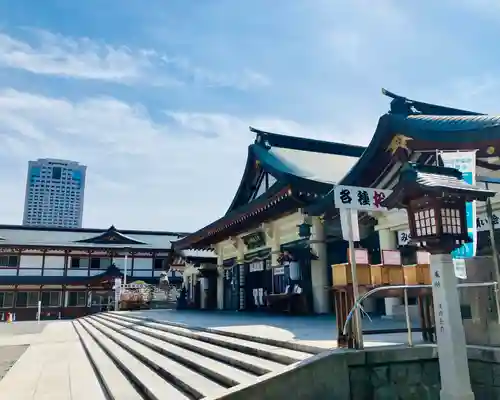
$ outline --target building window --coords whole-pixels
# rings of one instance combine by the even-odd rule
[[[52,172],[52,179],[55,179],[60,180],[61,178],[61,168],[59,167],[53,167]]]
[[[19,256],[17,255],[0,255],[0,267],[17,267],[19,264]]]
[[[86,305],[86,292],[80,291],[78,292],[68,292],[68,306],[71,307],[85,307]]]
[[[39,297],[40,293],[37,291],[28,291],[26,292],[18,292],[16,298],[16,307],[20,308],[23,307],[37,307],[38,305]]]
[[[80,268],[80,258],[76,257],[71,257],[71,264],[70,268]]]
[[[91,258],[90,268],[93,269],[100,269],[101,265],[101,259],[99,258]]]
[[[114,300],[112,295],[111,297],[108,292],[93,292],[91,298],[91,305],[94,306],[107,306],[108,304],[112,304]]]
[[[0,308],[13,308],[14,304],[14,292],[0,292]]]
[[[154,261],[154,269],[157,270],[164,270],[166,266],[166,258],[162,257],[164,258],[155,258]]]
[[[61,303],[61,292],[56,291],[52,291],[50,292],[42,292],[42,299],[41,299],[43,308],[44,307],[60,307]]]

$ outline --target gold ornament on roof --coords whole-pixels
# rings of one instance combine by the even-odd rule
[[[488,155],[493,155],[495,152],[495,147],[493,146],[489,146],[486,151]]]
[[[401,149],[409,150],[408,145],[408,141],[413,140],[412,138],[401,134],[398,134],[393,137],[391,142],[387,148],[386,151],[390,151],[394,155],[398,149],[403,148]]]

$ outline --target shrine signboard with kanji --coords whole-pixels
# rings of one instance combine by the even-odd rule
[[[385,190],[381,189],[360,187],[339,185],[334,188],[334,199],[336,208],[352,209],[370,211],[386,211],[387,209],[380,204],[393,192],[390,190]]]
[[[490,224],[489,219],[487,214],[480,214],[476,219],[476,228],[478,232],[484,231],[488,231],[490,228]],[[500,212],[496,211],[492,213],[492,218],[493,226],[495,230],[500,228]]]

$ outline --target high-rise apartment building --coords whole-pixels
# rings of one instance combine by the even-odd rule
[[[84,195],[86,170],[86,166],[81,165],[77,162],[57,159],[39,159],[35,161],[29,161],[23,221],[23,225],[68,228],[81,228],[82,222]]]

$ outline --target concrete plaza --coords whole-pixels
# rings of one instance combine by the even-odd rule
[[[0,325],[0,353],[4,358],[0,358],[0,369],[10,369],[0,382],[0,400],[63,400],[86,399],[101,400],[105,397],[94,372],[71,321],[48,321],[39,323],[33,322],[20,322]],[[336,347],[335,319],[331,316],[303,317],[291,317],[274,315],[239,313],[165,310],[147,310],[149,311],[126,312],[118,313],[123,315],[132,314],[137,317],[146,317],[194,327],[210,328],[264,338],[297,343],[322,349]],[[382,346],[404,344],[407,340],[407,334],[365,336],[366,346]],[[403,328],[405,323],[378,319],[371,321],[364,319],[364,329]],[[414,340],[418,340],[420,334],[414,334]]]
[[[331,315],[307,316],[295,316],[273,315],[260,313],[196,311],[160,310],[146,310],[142,311],[124,312],[124,313],[158,320],[162,320],[204,328],[208,328],[278,340],[294,342],[327,349],[337,347],[336,319]],[[394,334],[364,335],[365,346],[378,346],[408,344],[408,333],[396,333]],[[371,319],[363,317],[363,330],[400,329],[406,328],[405,322],[385,319],[379,317]],[[421,342],[421,333],[412,333],[413,343]],[[412,327],[418,327],[417,321],[413,321]]]

